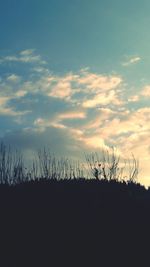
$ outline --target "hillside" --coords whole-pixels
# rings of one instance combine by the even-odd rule
[[[2,248],[1,253],[5,260],[6,266],[98,266],[114,266],[118,263],[121,266],[135,266],[130,263],[135,262],[139,263],[142,253],[146,253],[147,246],[146,243],[149,239],[150,225],[150,191],[138,184],[112,181],[111,182],[103,180],[99,181],[93,179],[89,180],[80,179],[78,180],[42,180],[23,183],[14,186],[0,185],[0,209],[1,213],[0,228],[0,232]],[[142,261],[146,258],[142,257]]]

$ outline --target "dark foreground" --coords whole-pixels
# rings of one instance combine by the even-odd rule
[[[150,266],[149,254],[150,248],[150,192],[140,185],[103,181],[88,181],[82,180],[74,181],[46,181],[42,181],[26,183],[11,187],[7,186],[0,186],[0,241],[1,245],[0,256],[0,266],[21,266],[31,267],[38,266],[71,266],[92,266]]]

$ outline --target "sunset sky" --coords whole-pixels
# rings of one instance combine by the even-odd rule
[[[74,158],[80,157],[84,151],[95,151],[113,146],[123,155],[130,156],[132,152],[140,161],[140,182],[150,186],[150,0],[144,0],[67,0],[1,0],[0,15],[0,138],[6,142],[18,147],[27,153],[31,153],[44,146],[48,147],[58,155],[70,156]]]

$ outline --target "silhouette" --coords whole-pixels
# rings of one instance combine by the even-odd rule
[[[1,215],[0,226],[1,242],[5,251],[10,256],[5,259],[9,260],[11,254],[11,262],[15,262],[10,266],[16,266],[16,259],[21,266],[37,266],[37,264],[44,264],[41,266],[49,266],[46,264],[52,264],[52,266],[64,266],[64,264],[74,266],[86,266],[90,264],[97,267],[96,263],[103,266],[116,266],[118,261],[123,265],[133,261],[134,263],[139,261],[139,255],[146,250],[146,241],[149,237],[150,221],[150,191],[139,184],[102,180],[87,180],[83,179],[75,180],[50,180],[42,179],[38,181],[30,181],[13,186],[5,185],[0,185],[0,207]],[[6,248],[4,244],[6,241]]]
[[[34,162],[34,172],[24,174],[23,162],[19,156],[15,163],[16,168],[15,173],[17,178],[13,181],[8,171],[14,171],[13,165],[5,164],[4,156],[0,164],[0,170],[2,175],[0,189],[0,241],[1,245],[0,258],[0,266],[70,266],[150,266],[147,257],[149,248],[150,226],[150,188],[146,189],[135,180],[119,180],[115,174],[116,179],[112,178],[110,169],[105,169],[105,174],[109,174],[109,179],[102,174],[92,179],[84,179],[78,169],[72,170],[68,162],[61,160],[60,165],[45,154],[45,156],[40,158],[42,177],[35,179],[37,171],[36,164]],[[62,179],[56,176],[58,169],[66,179]],[[76,172],[82,177],[73,179]],[[99,170],[105,167],[97,162]],[[65,163],[66,168],[62,169]],[[68,174],[65,170],[69,170]]]

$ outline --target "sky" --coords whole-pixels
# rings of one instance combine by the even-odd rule
[[[117,0],[58,0],[1,0],[0,19],[0,139],[30,154],[41,147],[47,146],[57,155],[69,156],[73,158],[79,158],[84,152],[92,152],[115,147],[120,154],[127,157],[132,153],[140,162],[140,168],[139,181],[146,185],[150,185],[150,79],[149,71],[150,67],[150,33],[149,29],[150,21],[150,2],[146,0],[129,1]]]

